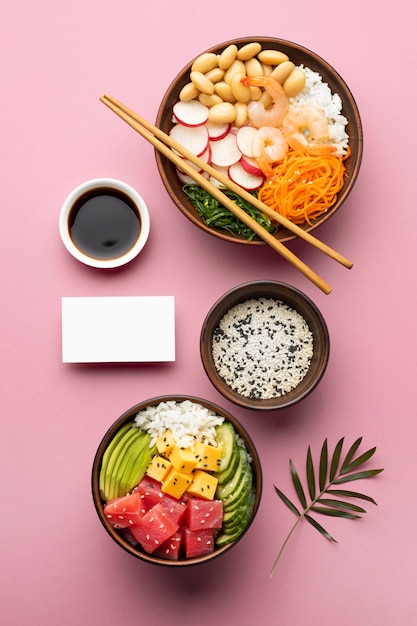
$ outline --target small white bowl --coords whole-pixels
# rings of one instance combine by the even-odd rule
[[[99,178],[84,182],[71,192],[62,205],[59,221],[60,235],[65,246],[72,256],[84,264],[98,268],[115,268],[125,265],[136,257],[143,248],[149,236],[150,220],[148,209],[143,199],[135,189],[122,181],[110,178]],[[84,242],[89,239],[86,247]],[[82,224],[84,231],[80,230]],[[86,248],[91,244],[90,249]],[[109,201],[110,196],[113,200]]]

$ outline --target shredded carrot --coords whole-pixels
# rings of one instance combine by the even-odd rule
[[[349,155],[349,150],[343,158],[331,154],[325,155],[310,155],[289,149],[282,161],[273,166],[273,176],[259,189],[258,198],[268,206],[296,224],[311,223],[330,208],[335,203],[338,193],[343,186],[346,174],[344,162]]]

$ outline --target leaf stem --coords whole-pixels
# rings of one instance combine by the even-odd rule
[[[303,512],[298,518],[296,522],[294,524],[287,536],[275,560],[272,568],[270,574],[270,578],[272,577],[277,566],[281,556],[287,544],[293,533],[304,516],[305,512]]]

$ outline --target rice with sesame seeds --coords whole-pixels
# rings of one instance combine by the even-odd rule
[[[308,371],[313,353],[313,336],[304,318],[296,311],[281,301],[270,298],[248,299],[232,307],[221,320],[213,334],[212,349],[214,364],[221,378],[235,391],[245,397],[263,400],[282,396],[296,387],[303,379]]]
[[[215,428],[224,422],[224,418],[213,411],[197,403],[186,400],[179,402],[169,399],[154,406],[149,406],[138,412],[135,417],[134,424],[148,433],[151,437],[150,448],[154,445],[159,437],[163,435],[166,431],[170,429],[178,447],[192,447],[196,441],[215,446],[217,445]]]

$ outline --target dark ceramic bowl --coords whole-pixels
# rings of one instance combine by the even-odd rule
[[[267,37],[248,37],[224,42],[204,51],[219,54],[231,44],[236,44],[238,48],[250,42],[257,41],[266,49],[278,50],[286,54],[295,65],[303,64],[321,75],[333,93],[338,93],[342,100],[343,108],[342,112],[348,121],[347,130],[351,152],[345,162],[347,177],[334,205],[310,225],[306,223],[301,226],[305,231],[312,231],[331,217],[341,206],[347,198],[356,181],[362,160],[363,144],[362,126],[359,112],[354,97],[343,79],[331,65],[315,53],[300,45],[284,40]],[[182,190],[182,185],[176,173],[174,165],[157,151],[156,162],[163,183],[171,199],[179,210],[193,223],[207,233],[230,242],[252,245],[265,245],[263,240],[248,241],[239,235],[234,236],[226,231],[217,230],[207,226]],[[156,119],[156,124],[167,134],[172,126],[172,107],[178,100],[181,89],[188,83],[193,59],[179,73],[170,84],[161,102]],[[296,235],[280,226],[275,236],[282,242],[294,239]]]
[[[96,453],[92,470],[92,494],[95,507],[100,521],[109,535],[117,545],[133,556],[145,562],[163,566],[180,567],[195,565],[211,561],[232,549],[245,534],[255,518],[260,502],[262,491],[262,471],[259,457],[253,441],[245,429],[232,414],[211,402],[197,397],[182,395],[171,395],[151,398],[135,405],[118,418],[105,434]],[[255,489],[255,499],[251,515],[244,531],[235,541],[219,548],[215,548],[214,552],[200,557],[176,560],[167,560],[145,552],[140,546],[134,546],[125,539],[121,533],[109,524],[104,514],[103,509],[105,503],[101,497],[99,484],[100,472],[104,453],[117,432],[126,424],[133,421],[136,414],[147,407],[157,405],[161,402],[165,402],[170,400],[181,402],[188,400],[201,405],[211,410],[232,424],[237,434],[244,442],[247,450],[252,459],[253,484]]]
[[[210,380],[217,390],[228,400],[240,406],[250,409],[268,411],[286,408],[306,398],[319,383],[327,367],[330,345],[328,330],[324,319],[317,307],[304,293],[289,285],[278,282],[265,280],[246,283],[236,287],[224,295],[216,302],[208,313],[202,327],[200,342],[200,349],[203,366]],[[256,384],[260,379],[259,374],[255,374],[255,383],[247,387],[244,393],[238,392],[234,380],[228,384],[219,372],[224,362],[230,362],[230,352],[227,346],[220,367],[218,357],[213,356],[213,337],[219,336],[219,325],[230,309],[252,299],[257,300],[261,298],[271,299],[282,303],[297,313],[305,320],[312,337],[312,353],[307,371],[299,382],[281,395],[270,395],[272,392],[262,392],[263,399],[249,396],[251,389],[256,389]],[[246,361],[246,354],[231,372],[232,377],[239,382],[248,370],[253,352]],[[245,325],[238,330],[247,334],[252,324],[245,319]],[[280,367],[278,375],[274,369],[273,379],[282,380],[282,373],[286,368]],[[281,341],[274,344],[274,359],[279,357],[277,350]],[[301,334],[296,329],[294,339],[296,346]],[[289,353],[287,348],[283,348],[281,343],[281,354],[287,357]],[[267,341],[272,343],[273,339],[268,337]],[[291,365],[291,354],[287,360]],[[228,344],[222,339],[223,347]],[[289,327],[287,322],[285,332]],[[263,365],[267,364],[266,357]],[[273,367],[277,365],[272,361]]]

